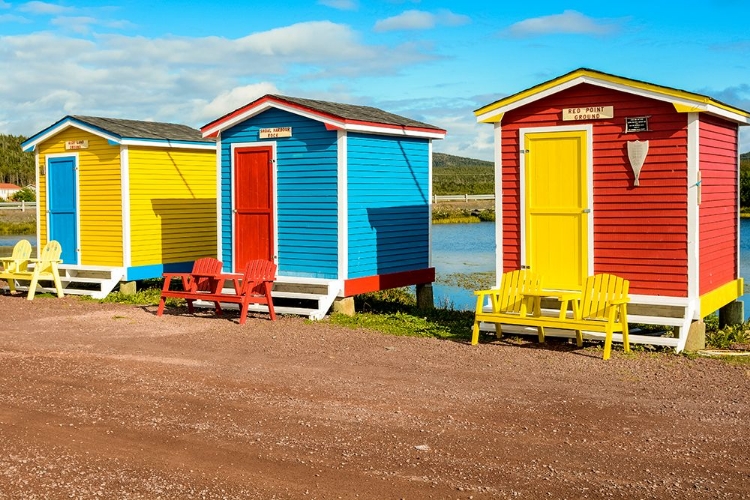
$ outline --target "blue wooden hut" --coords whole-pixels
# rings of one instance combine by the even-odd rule
[[[217,139],[218,253],[227,271],[238,271],[250,259],[267,258],[278,263],[275,297],[304,300],[315,298],[317,305],[311,306],[310,317],[322,317],[336,299],[343,299],[360,293],[417,284],[418,293],[430,293],[435,274],[430,257],[432,140],[445,138],[444,129],[370,107],[268,94],[202,127],[203,136]]]

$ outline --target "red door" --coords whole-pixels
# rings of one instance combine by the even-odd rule
[[[235,258],[234,267],[236,272],[241,272],[249,260],[260,259],[274,260],[273,235],[273,210],[272,147],[235,148],[234,161],[235,189],[234,193],[235,213]]]

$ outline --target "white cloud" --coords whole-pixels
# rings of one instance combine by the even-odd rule
[[[367,44],[348,26],[327,22],[311,22],[255,33],[239,39],[216,37],[193,38],[181,37],[149,38],[116,34],[82,36],[62,36],[47,32],[0,37],[0,67],[10,68],[0,80],[0,132],[30,135],[69,113],[140,119],[147,117],[159,120],[201,125],[267,92],[278,92],[279,87],[294,95],[290,90],[313,87],[322,91],[345,82],[354,86],[357,78],[375,78],[399,72],[403,67],[434,59],[424,46],[413,44],[393,46]],[[83,18],[80,25],[87,26],[89,19]]]
[[[81,16],[62,16],[54,18],[50,21],[52,25],[58,26],[66,29],[72,32],[84,34],[90,32],[92,24],[97,24],[97,20],[93,17]]]
[[[194,120],[206,123],[212,121],[245,105],[267,94],[278,94],[280,93],[274,84],[267,82],[263,82],[234,88],[229,91],[221,93],[211,101],[206,103],[197,110],[194,115]]]
[[[4,14],[0,16],[0,23],[12,23],[27,24],[32,21],[21,16],[10,14]]]
[[[56,15],[71,11],[74,9],[58,5],[40,1],[32,1],[22,4],[19,8],[20,11],[41,15]]]
[[[356,10],[359,6],[358,1],[354,0],[319,0],[318,3],[322,5],[330,7],[341,10]]]
[[[527,37],[539,35],[560,34],[608,35],[619,30],[619,23],[611,20],[592,18],[573,10],[566,10],[561,14],[557,14],[528,19],[515,23],[508,28],[507,33],[514,37]]]
[[[2,0],[0,0],[0,9],[6,9],[11,7],[11,4],[6,2]]]
[[[431,29],[439,25],[450,26],[454,26],[466,24],[470,22],[470,18],[467,16],[455,14],[448,10],[441,10],[436,13],[432,13],[418,10],[408,10],[396,16],[376,21],[373,31],[380,32],[402,30],[422,30]]]

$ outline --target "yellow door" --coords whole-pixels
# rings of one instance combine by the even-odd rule
[[[588,273],[588,231],[589,215],[587,184],[586,131],[560,131],[526,134],[524,142],[525,168],[525,220],[526,266],[543,278],[545,288],[577,289],[582,287]]]

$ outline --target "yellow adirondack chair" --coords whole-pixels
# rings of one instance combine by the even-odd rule
[[[50,240],[45,246],[42,251],[39,259],[29,259],[28,262],[34,264],[33,271],[28,269],[12,271],[4,271],[0,274],[0,278],[8,281],[9,287],[13,280],[20,281],[30,281],[27,299],[33,301],[36,290],[39,281],[52,281],[54,282],[58,297],[62,298],[64,294],[58,270],[58,264],[62,262],[60,258],[62,251],[60,244],[54,240]]]
[[[32,246],[28,240],[20,240],[15,244],[11,257],[0,257],[0,264],[2,264],[2,270],[0,273],[14,272],[21,271],[26,271],[31,254]],[[8,285],[11,292],[15,292],[15,285],[14,280],[8,280]]]
[[[524,297],[525,293],[541,291],[542,287],[542,279],[533,272],[526,270],[509,271],[502,275],[501,283],[499,289],[482,290],[473,292],[477,297],[477,302],[471,342],[473,346],[478,343],[480,322],[494,323],[497,339],[502,336],[501,324],[525,325],[527,315],[539,316],[539,312],[536,308],[533,298],[529,299]],[[484,312],[484,304],[489,295],[492,311]],[[543,341],[543,328],[538,327],[539,340]]]

